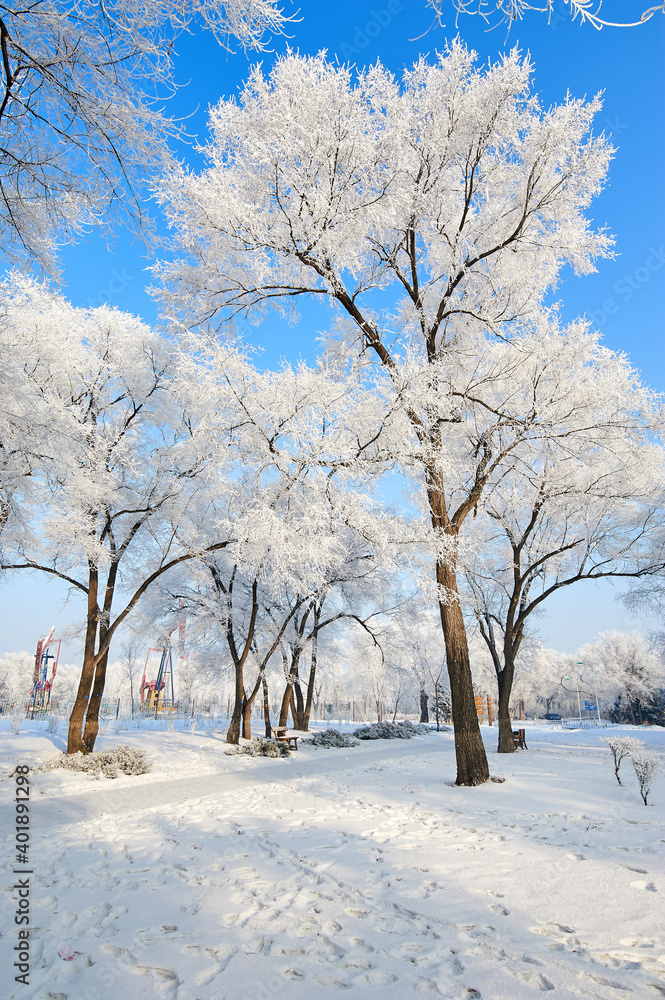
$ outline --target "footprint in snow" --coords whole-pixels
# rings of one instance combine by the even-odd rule
[[[283,973],[286,977],[292,980],[299,981],[303,981],[306,977],[305,972],[296,968],[286,968]]]
[[[577,853],[566,853],[566,857],[572,860],[582,861],[587,860],[585,856],[581,854]]]
[[[654,883],[644,880],[635,880],[630,882],[630,886],[640,889],[653,892],[658,891]]]

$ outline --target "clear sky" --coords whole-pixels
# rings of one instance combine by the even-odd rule
[[[266,68],[288,45],[306,55],[326,49],[329,58],[362,66],[380,61],[397,74],[423,54],[433,54],[457,34],[478,53],[482,63],[515,46],[531,56],[535,66],[534,87],[544,106],[562,101],[569,91],[576,98],[604,93],[604,104],[596,128],[611,134],[617,150],[606,189],[588,211],[596,225],[605,225],[616,238],[616,260],[599,262],[598,273],[579,279],[568,273],[555,294],[567,319],[585,313],[604,335],[607,346],[627,353],[648,384],[665,392],[665,372],[662,329],[665,310],[665,197],[663,192],[665,60],[665,16],[658,14],[640,28],[597,30],[571,22],[563,0],[558,0],[550,25],[545,15],[533,12],[514,24],[507,40],[504,25],[489,31],[479,17],[461,16],[456,29],[452,5],[446,26],[427,31],[433,19],[423,0],[337,0],[331,4],[302,0],[299,6],[301,21],[293,24],[289,39],[276,39],[272,51],[261,55],[227,54],[205,35],[184,36],[177,44],[177,76],[182,86],[172,103],[172,112],[187,119],[189,132],[205,142],[208,106],[237,93],[251,64],[260,60]],[[107,302],[154,322],[157,310],[145,290],[151,255],[120,232],[112,249],[95,237],[63,252],[65,292],[76,306]],[[649,624],[630,618],[614,600],[615,588],[584,583],[555,598],[539,622],[540,637],[549,646],[570,652],[605,629],[647,628]],[[63,588],[56,582],[17,576],[2,585],[0,650],[34,650],[37,638],[55,624],[62,627],[77,616],[75,602],[62,609]],[[306,305],[297,327],[269,320],[248,335],[263,351],[266,365],[315,356],[317,332],[325,330],[331,313]],[[648,0],[605,0],[603,11],[609,20],[637,20]],[[183,147],[178,154],[195,168],[204,162],[192,148]],[[285,0],[285,12],[297,9]]]

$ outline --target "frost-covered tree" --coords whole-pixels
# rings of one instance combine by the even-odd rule
[[[237,439],[241,466],[247,470],[229,496],[225,516],[237,539],[225,553],[201,560],[202,570],[178,589],[168,586],[174,601],[183,600],[209,639],[216,634],[227,648],[235,671],[235,700],[227,741],[237,742],[242,731],[249,733],[251,708],[262,686],[267,706],[266,668],[280,645],[289,649],[282,717],[288,712],[303,650],[310,644],[315,651],[319,632],[337,620],[361,617],[329,595],[366,584],[376,545],[384,545],[389,522],[366,493],[366,482],[385,468],[386,458],[376,441],[389,418],[352,369],[337,365],[258,372],[226,346],[199,334],[186,342],[188,351],[181,364],[189,390],[185,401],[190,418],[204,429],[212,455],[229,432]],[[297,707],[298,721],[304,724],[311,708],[316,667],[316,653],[305,702]],[[237,425],[230,431],[216,416],[222,401],[221,418],[226,421],[225,401],[231,397],[237,410]],[[321,613],[327,597],[327,614]]]
[[[146,172],[164,163],[167,139],[180,133],[182,127],[163,112],[164,101],[175,88],[173,68],[178,36],[197,25],[213,33],[224,48],[234,39],[247,48],[262,48],[265,34],[283,31],[285,18],[276,0],[152,0],[143,3],[132,0],[37,0],[28,4],[6,3],[0,4],[0,196],[3,208],[0,218],[0,242],[5,255],[34,258],[40,265],[52,270],[59,245],[92,223],[106,227],[116,208],[123,206],[137,223],[142,216],[141,190]]]
[[[545,111],[529,90],[530,64],[514,52],[483,71],[474,69],[474,54],[457,42],[432,65],[422,60],[398,82],[378,64],[353,80],[350,69],[293,54],[279,60],[267,78],[256,68],[238,101],[223,101],[211,113],[211,140],[205,150],[211,165],[199,175],[177,168],[166,174],[159,194],[175,230],[180,259],[158,267],[166,306],[195,322],[258,314],[270,303],[293,303],[302,296],[328,297],[346,320],[346,348],[375,358],[404,410],[401,457],[418,478],[437,545],[436,582],[452,696],[459,784],[479,784],[490,776],[475,711],[464,621],[457,594],[457,543],[463,523],[474,510],[503,448],[481,428],[469,454],[448,443],[448,434],[471,402],[450,379],[450,370],[473,372],[479,354],[486,358],[496,337],[507,337],[538,308],[564,264],[582,273],[592,270],[594,257],[609,253],[610,238],[593,229],[583,212],[602,185],[612,148],[590,130],[599,103],[571,99]],[[508,427],[497,412],[497,428]]]
[[[553,593],[587,579],[633,578],[657,572],[663,565],[663,555],[654,552],[650,536],[663,518],[656,485],[662,481],[663,451],[652,438],[659,421],[659,408],[624,357],[601,347],[596,336],[579,329],[558,342],[542,340],[527,378],[541,434],[522,443],[496,483],[489,482],[474,525],[475,537],[465,572],[471,607],[493,660],[499,692],[499,752],[514,751],[509,706],[517,657],[533,617]]]
[[[32,462],[29,530],[16,537],[5,552],[4,569],[38,571],[59,579],[82,597],[85,605],[83,666],[69,729],[68,752],[91,752],[95,741],[109,649],[113,636],[154,581],[176,565],[229,544],[228,524],[215,508],[214,494],[233,490],[232,459],[221,460],[222,450],[204,452],[191,421],[171,389],[175,376],[172,359],[163,341],[135,317],[104,307],[93,310],[74,310],[60,297],[31,282],[21,284],[26,296],[7,302],[6,323],[35,348],[32,359],[23,372],[29,392],[24,401],[29,432],[30,401],[44,399],[60,417],[49,430],[46,460]],[[13,423],[19,438],[24,414],[17,414]],[[31,286],[35,295],[31,308],[26,304]],[[229,422],[238,416],[231,403]]]
[[[586,673],[593,665],[600,693],[611,706],[614,702],[613,717],[618,721],[640,725],[645,721],[660,723],[660,717],[653,718],[650,710],[650,702],[665,686],[665,672],[662,659],[653,650],[647,640],[638,633],[626,633],[610,630],[591,643],[586,644],[577,651],[577,661],[586,667]]]

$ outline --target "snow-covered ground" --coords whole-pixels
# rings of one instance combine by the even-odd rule
[[[184,1000],[333,1000],[345,989],[360,1000],[408,1000],[413,997],[525,1000],[549,993],[558,1000],[665,996],[665,926],[662,809],[665,779],[657,779],[647,808],[640,799],[630,761],[621,764],[625,787],[619,787],[598,732],[527,726],[528,751],[498,757],[495,752],[496,731],[483,727],[492,773],[506,780],[473,789],[456,788],[452,735],[433,733],[410,740],[369,742],[348,750],[302,748],[286,760],[225,756],[221,733],[140,731],[100,737],[98,750],[120,742],[145,749],[154,764],[152,774],[108,780],[60,771],[33,775],[31,817],[32,921],[30,986],[13,982],[12,953],[16,940],[14,875],[14,782],[7,777],[15,763],[33,763],[63,742],[36,723],[25,723],[19,735],[0,734],[2,828],[6,863],[2,909],[3,974],[10,997],[85,1000],[149,997]],[[612,729],[641,737],[650,748],[665,752],[665,729]]]

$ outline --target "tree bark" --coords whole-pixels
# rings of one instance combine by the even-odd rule
[[[244,689],[240,697],[237,692],[235,698],[233,711],[227,732],[226,743],[238,745],[240,737],[240,728],[243,711],[244,693]]]
[[[476,712],[466,633],[462,611],[457,595],[458,591],[455,571],[448,561],[438,560],[437,565],[437,581],[447,598],[438,600],[446,651],[447,666],[450,684],[457,767],[456,784],[470,786],[482,784],[489,779],[489,768]]]
[[[515,749],[512,733],[512,725],[509,708],[510,699],[514,674],[514,663],[507,663],[497,676],[499,693],[498,717],[499,722],[498,753],[513,753]]]
[[[89,698],[82,738],[82,748],[84,753],[92,753],[99,730],[99,715],[105,683],[108,658],[108,651],[96,665],[91,694]]]
[[[243,738],[247,739],[251,739],[251,714],[252,708],[260,687],[264,674],[260,669],[256,682],[252,691],[243,704]]]
[[[278,727],[281,728],[285,728],[288,723],[288,716],[292,693],[292,687],[293,683],[290,678],[287,680],[280,708]]]
[[[272,736],[272,729],[270,715],[269,699],[268,684],[264,673],[262,677],[263,703],[263,709],[265,729],[265,737],[269,740]]]
[[[299,677],[296,674],[292,690],[292,697],[291,706],[294,725],[294,729],[301,730],[304,722],[304,704]]]
[[[95,651],[98,628],[98,608],[97,603],[98,581],[98,573],[96,567],[89,565],[87,603],[86,632],[85,636],[83,664],[76,697],[69,722],[67,754],[73,754],[78,752],[89,753],[83,742],[83,728],[86,711],[95,675]]]
[[[304,712],[302,722],[302,730],[308,732],[315,686],[315,681],[318,662],[318,634],[323,605],[323,599],[315,604],[311,645],[310,670],[308,680]]]

